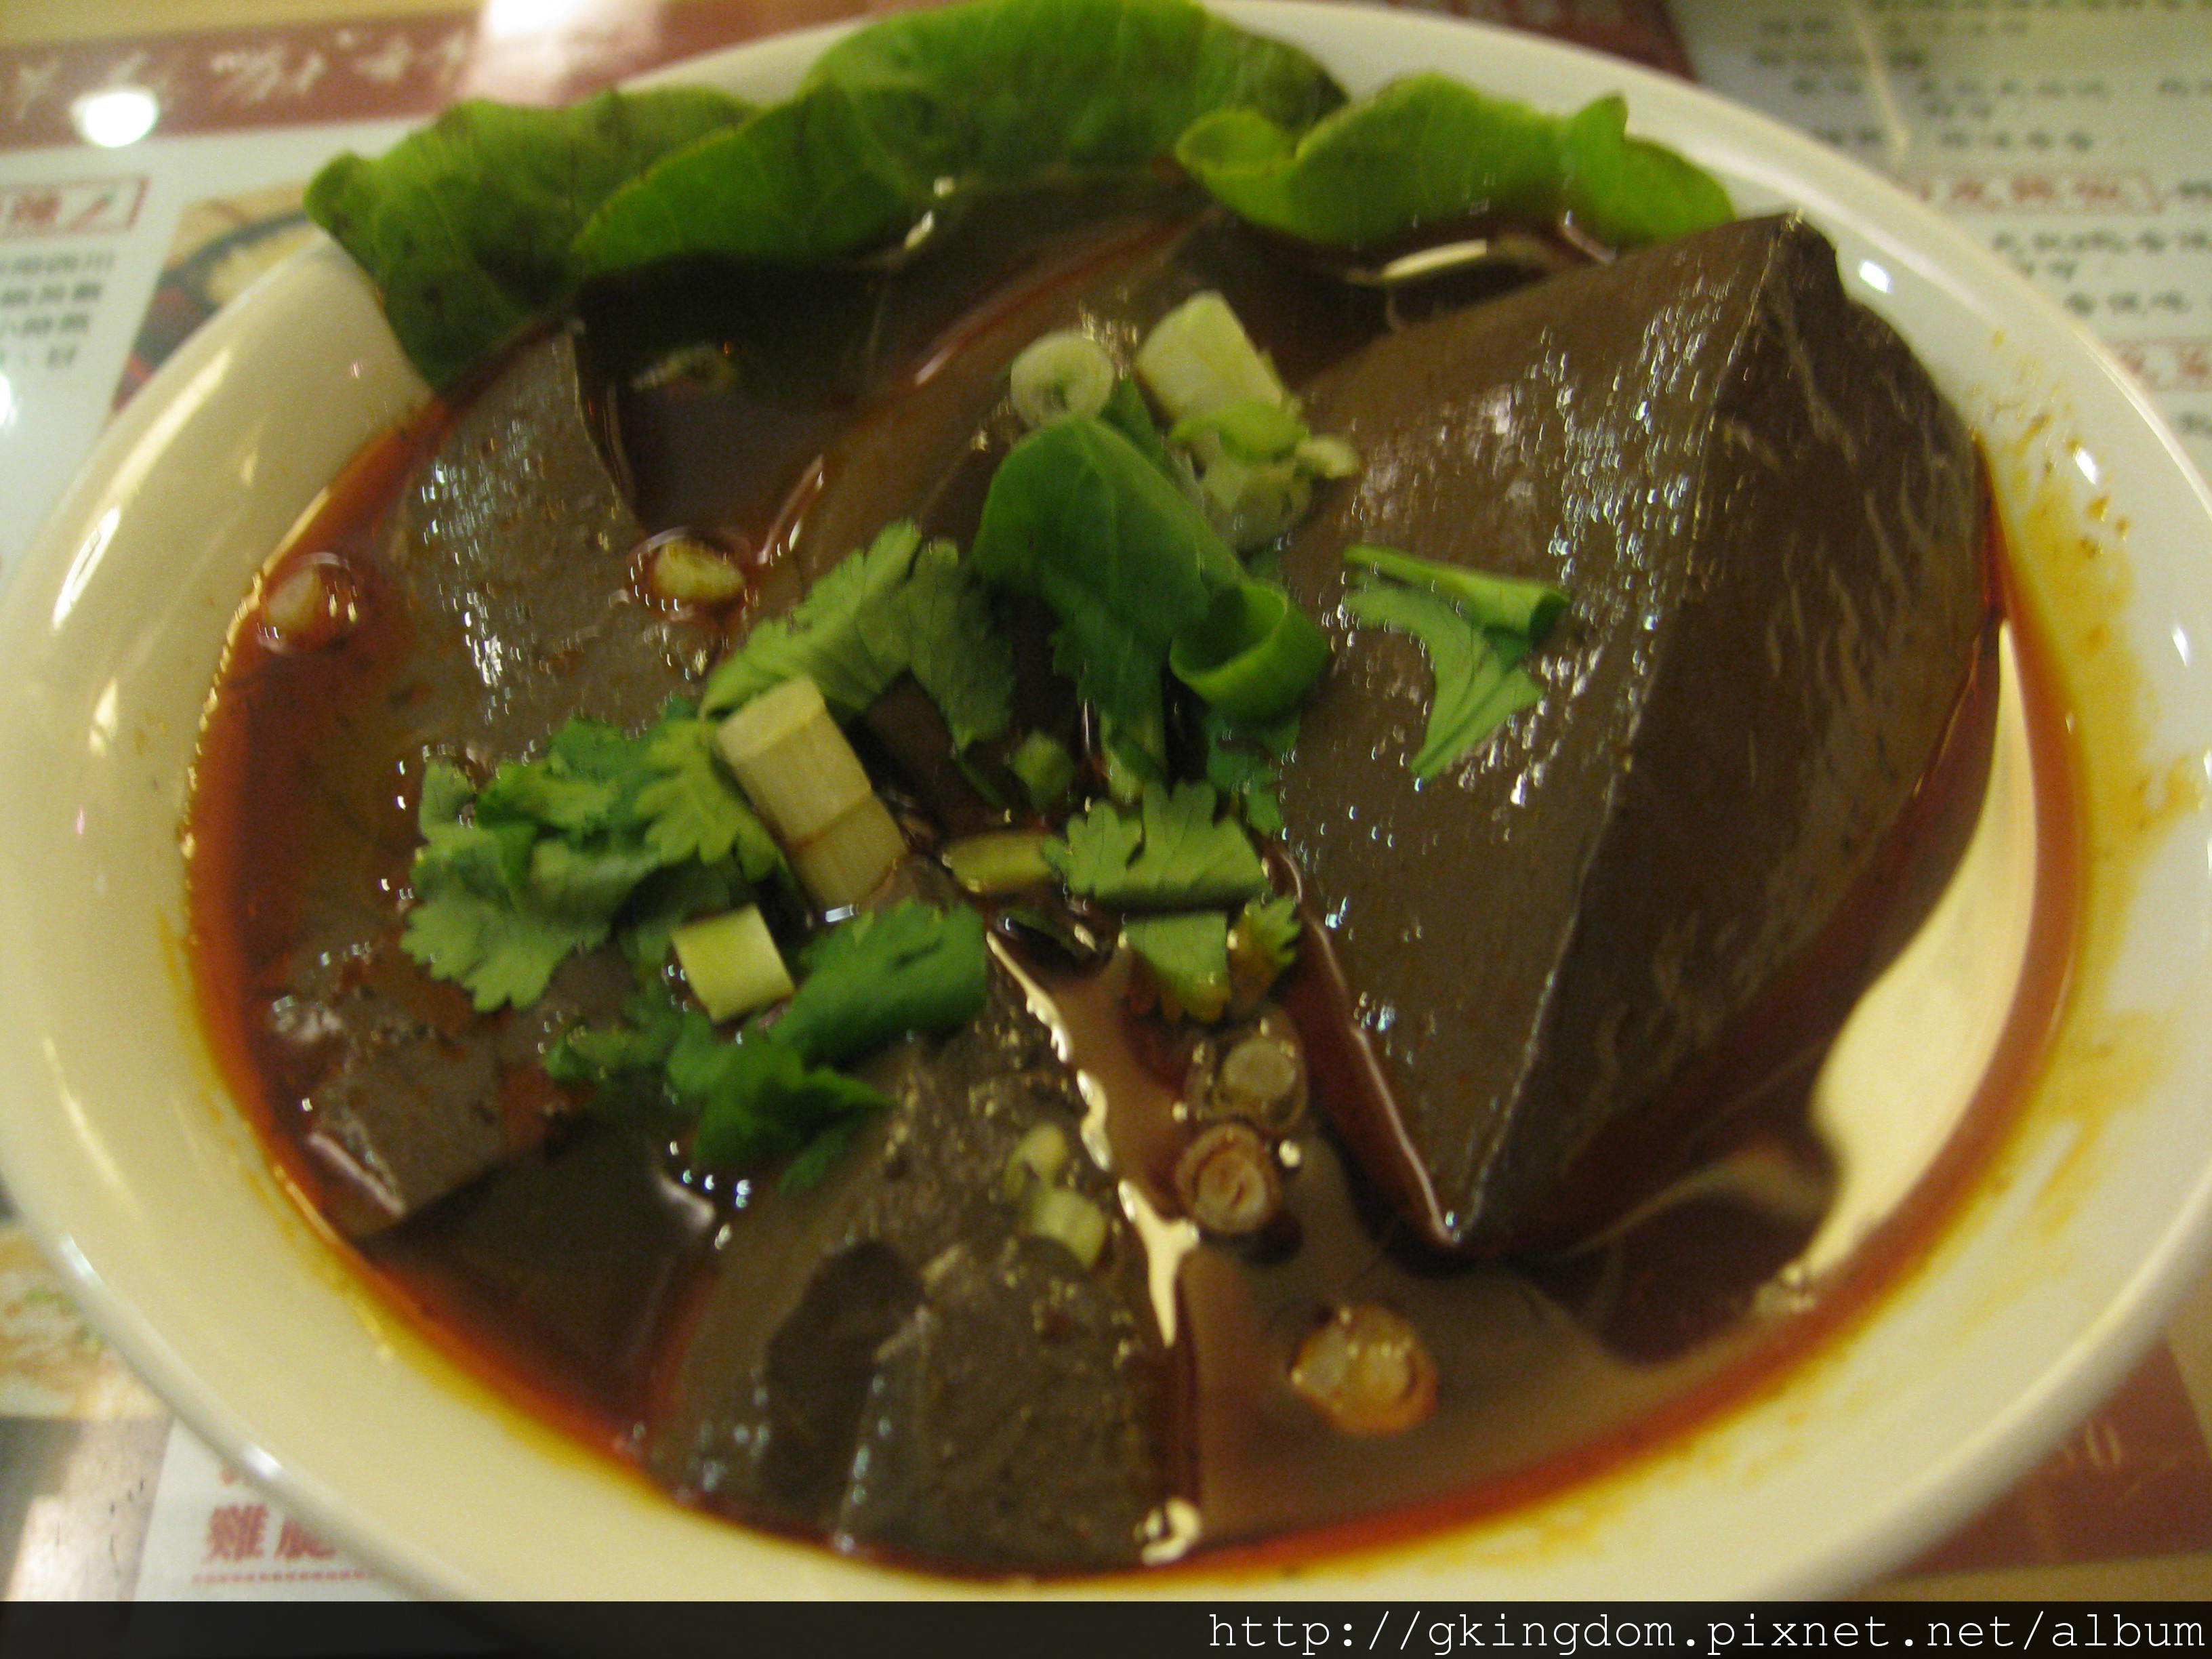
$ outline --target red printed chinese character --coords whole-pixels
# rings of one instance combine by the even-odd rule
[[[33,231],[51,228],[57,222],[62,208],[62,198],[59,191],[52,189],[26,189],[15,193],[9,202],[6,225],[9,230]]]
[[[2055,180],[2049,174],[2029,173],[2014,176],[2011,182],[2011,194],[2015,204],[2024,206],[2048,207],[2057,204],[2059,192]]]
[[[218,1505],[210,1512],[206,1540],[206,1558],[210,1561],[241,1561],[258,1559],[263,1553],[263,1537],[267,1515],[266,1505],[257,1503]]]
[[[318,1535],[295,1520],[287,1518],[283,1524],[273,1552],[279,1560],[325,1559],[335,1555],[335,1549]]]
[[[1990,193],[1987,181],[1977,178],[1962,176],[1953,179],[1947,191],[1946,205],[1953,208],[1984,206],[1989,203]]]

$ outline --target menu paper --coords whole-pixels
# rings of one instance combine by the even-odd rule
[[[1985,242],[2105,343],[2169,420],[2201,471],[2212,475],[2212,0],[1862,0],[1730,5],[1720,0],[1676,0],[1674,15],[1698,76],[1705,84],[1803,130],[1891,178]]]
[[[140,1562],[135,1593],[138,1600],[257,1600],[270,1598],[359,1601],[400,1599],[400,1593],[340,1553],[315,1531],[290,1516],[178,1423],[170,1431]]]

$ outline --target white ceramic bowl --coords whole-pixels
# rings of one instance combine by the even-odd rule
[[[1984,435],[2021,562],[2054,610],[2085,757],[2085,946],[2049,1067],[1948,1226],[1861,1320],[1754,1400],[1632,1466],[1501,1518],[1373,1552],[1308,1563],[1297,1580],[1201,1570],[1156,1586],[1173,1592],[1549,1597],[1809,1593],[1863,1583],[1953,1525],[2094,1404],[2149,1338],[2202,1255],[2212,1167],[2212,817],[2203,789],[2212,740],[2212,501],[2140,397],[2074,326],[1975,244],[1884,184],[1789,130],[1674,81],[1527,38],[1417,15],[1311,4],[1231,3],[1231,15],[1315,50],[1356,93],[1406,70],[1437,67],[1554,109],[1625,88],[1636,130],[1677,145],[1724,178],[1746,209],[1795,203],[1833,235],[1853,289],[1896,321]],[[192,1426],[367,1560],[424,1593],[492,1597],[908,1595],[939,1587],[690,1515],[489,1395],[366,1294],[286,1197],[217,1079],[195,1014],[183,952],[178,826],[198,720],[229,618],[253,571],[354,449],[422,397],[349,263],[325,245],[279,269],[200,332],[122,414],[0,600],[0,1167],[17,1201],[100,1326]],[[760,97],[786,89],[828,38],[818,33],[726,52],[681,71]]]

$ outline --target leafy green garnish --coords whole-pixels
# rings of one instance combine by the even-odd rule
[[[1297,941],[1302,927],[1295,899],[1286,895],[1274,895],[1249,902],[1236,921],[1231,946],[1248,957],[1269,983],[1295,963]]]
[[[769,875],[781,860],[775,844],[706,750],[706,725],[682,702],[672,702],[655,725],[635,738],[604,723],[574,719],[557,730],[538,758],[501,765],[479,792],[451,763],[434,759],[427,765],[418,816],[425,842],[416,853],[410,878],[415,899],[402,938],[403,947],[434,975],[464,984],[479,1011],[535,1001],[568,955],[604,943],[640,889],[661,872],[692,864],[703,872],[688,884],[664,884],[639,927],[672,926],[684,919],[671,902],[706,902]]]
[[[1069,822],[1063,843],[1045,842],[1043,854],[1071,890],[1125,910],[1163,911],[1237,905],[1271,890],[1265,870],[1245,830],[1234,817],[1218,817],[1218,798],[1212,786],[1197,781],[1170,785],[1146,784],[1135,811],[1109,800],[1096,801],[1084,815]]]
[[[1460,565],[1420,558],[1387,548],[1359,543],[1346,549],[1344,561],[1401,582],[1427,588],[1443,598],[1469,620],[1486,629],[1504,629],[1540,644],[1571,603],[1565,590],[1553,583],[1485,572]]]
[[[1250,830],[1262,836],[1279,835],[1285,827],[1276,788],[1279,767],[1296,744],[1300,722],[1296,712],[1264,725],[1246,727],[1231,722],[1214,710],[1207,709],[1201,720],[1200,734],[1205,743],[1203,763],[1206,779],[1233,802]]]
[[[806,975],[772,1033],[810,1061],[836,1062],[858,1056],[913,1030],[940,1031],[963,1024],[981,1012],[988,989],[988,956],[981,915],[964,906],[944,911],[911,902],[856,916],[816,941],[801,957]]]
[[[781,1182],[787,1188],[810,1184],[823,1174],[860,1123],[890,1103],[877,1089],[835,1069],[912,1031],[949,1031],[975,1018],[988,998],[988,959],[981,917],[965,907],[945,911],[910,901],[854,919],[821,937],[801,957],[808,971],[779,1020],[728,1040],[696,1009],[678,1010],[665,994],[642,993],[630,1000],[623,1024],[609,1028],[570,1030],[548,1052],[544,1066],[557,1081],[619,1099],[643,1091],[697,1122],[691,1158],[701,1167],[735,1169],[790,1158]]]
[[[622,1024],[603,1028],[575,1026],[564,1032],[546,1053],[542,1063],[550,1077],[565,1086],[592,1090],[596,1097],[627,1091],[624,1086],[643,1075],[660,1073],[684,1029],[684,1010],[665,988],[640,989],[625,1005]]]
[[[473,99],[457,105],[375,160],[342,155],[323,168],[308,186],[305,206],[378,283],[395,334],[423,377],[440,388],[566,297],[574,281],[570,245],[586,219],[615,189],[667,154],[745,117],[750,106],[724,94],[700,88],[670,88],[637,93],[605,92],[562,109],[525,108]]]
[[[968,194],[1081,179],[1133,177],[1170,153],[1224,204],[1264,225],[1313,240],[1365,246],[1420,226],[1488,212],[1544,225],[1565,214],[1601,240],[1628,246],[1726,219],[1727,196],[1710,175],[1668,149],[1629,137],[1618,96],[1559,118],[1429,76],[1412,76],[1351,107],[1326,71],[1300,49],[1234,28],[1187,0],[969,0],[881,20],[831,46],[787,102],[763,109],[700,88],[603,94],[563,111],[465,102],[376,161],[340,156],[309,187],[307,209],[378,281],[396,335],[424,375],[440,387],[572,295],[583,281],[688,255],[815,264],[889,246]]]
[[[617,945],[641,980],[657,976],[667,961],[675,929],[688,920],[734,909],[751,897],[753,884],[746,878],[741,861],[733,855],[706,864],[687,860],[659,869],[642,881],[624,906],[614,933]]]
[[[1006,757],[1006,766],[1020,784],[1031,806],[1042,812],[1055,815],[1065,805],[1077,777],[1077,764],[1065,744],[1047,732],[1030,732]]]
[[[1176,635],[1203,620],[1215,596],[1246,580],[1235,556],[1190,500],[1117,428],[1097,419],[1069,419],[1036,430],[1015,447],[1000,465],[988,490],[970,559],[980,575],[1042,599],[1058,617],[1060,657],[1083,695],[1110,718],[1137,730],[1158,722],[1163,666]]]
[[[609,271],[688,254],[800,262],[821,261],[893,241],[926,214],[969,191],[1133,171],[1165,155],[1190,123],[1212,109],[1249,106],[1296,131],[1342,100],[1334,81],[1304,52],[1235,28],[1184,0],[973,0],[884,20],[848,37],[824,53],[792,100],[657,167],[608,199],[576,240],[580,269]]]
[[[1617,247],[1637,245],[1724,222],[1733,213],[1725,191],[1711,176],[1670,150],[1626,136],[1626,103],[1617,95],[1601,98],[1571,117],[1553,117],[1510,99],[1492,97],[1437,74],[1407,76],[1304,129],[1287,126],[1252,108],[1225,107],[1200,118],[1178,140],[1176,156],[1218,200],[1254,223],[1306,240],[1353,248],[1384,245],[1422,226],[1483,217],[1540,225],[1569,216],[1587,233]]]
[[[783,681],[803,676],[813,679],[834,715],[842,721],[856,718],[902,673],[910,670],[939,707],[958,748],[996,736],[1007,726],[1014,678],[1010,643],[993,622],[985,591],[970,579],[952,544],[939,538],[924,544],[914,523],[900,520],[826,573],[788,615],[762,623],[712,672],[702,691],[702,706],[708,715],[724,714]]]
[[[1408,633],[1420,642],[1430,658],[1433,683],[1431,711],[1422,744],[1407,763],[1417,778],[1431,779],[1455,764],[1516,712],[1540,700],[1542,687],[1517,665],[1528,649],[1526,639],[1498,630],[1486,630],[1433,592],[1376,582],[1346,593],[1342,608],[1356,620]]]
[[[1125,374],[1119,378],[1099,418],[1119,431],[1144,458],[1172,479],[1178,478],[1176,461],[1135,378]]]
[[[1201,1021],[1218,1019],[1226,1006],[1231,992],[1227,917],[1218,910],[1196,911],[1130,918],[1123,925],[1123,939],[1150,971],[1159,989],[1179,1011]]]
[[[769,1039],[752,1039],[733,1043],[707,1036],[693,1038],[704,1024],[702,1018],[690,1024],[670,1060],[669,1078],[683,1077],[681,1097],[700,1110],[690,1156],[703,1169],[738,1169],[785,1158],[804,1158],[819,1137],[833,1137],[832,1152],[808,1161],[806,1176],[786,1172],[793,1185],[817,1177],[861,1120],[886,1109],[890,1103],[874,1087],[826,1066],[811,1065],[789,1045]]]

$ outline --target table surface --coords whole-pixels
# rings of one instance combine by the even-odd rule
[[[469,91],[532,98],[577,92],[651,64],[799,23],[882,9],[849,0],[489,0],[476,12],[435,0],[9,0],[0,7],[0,498],[43,504],[89,441],[103,413],[218,303],[228,279],[216,255],[255,261],[283,246],[301,182],[324,154]],[[1443,0],[1431,8],[1539,28],[1693,76],[1800,125],[1917,189],[1990,241],[2098,332],[2154,394],[2203,467],[2212,453],[2212,0]],[[10,1597],[380,1594],[378,1582],[276,1511],[185,1433],[84,1324],[19,1225],[0,1211],[0,1564]],[[2195,1598],[2212,1590],[2212,1280],[2186,1298],[2164,1339],[2108,1402],[2012,1492],[1876,1595]],[[82,93],[125,82],[156,88],[162,115],[149,140],[100,155],[71,130],[70,108]],[[108,234],[52,254],[37,232],[67,210]],[[135,198],[69,196],[95,155],[102,174],[138,181]],[[0,574],[27,535],[35,511],[0,531]]]

